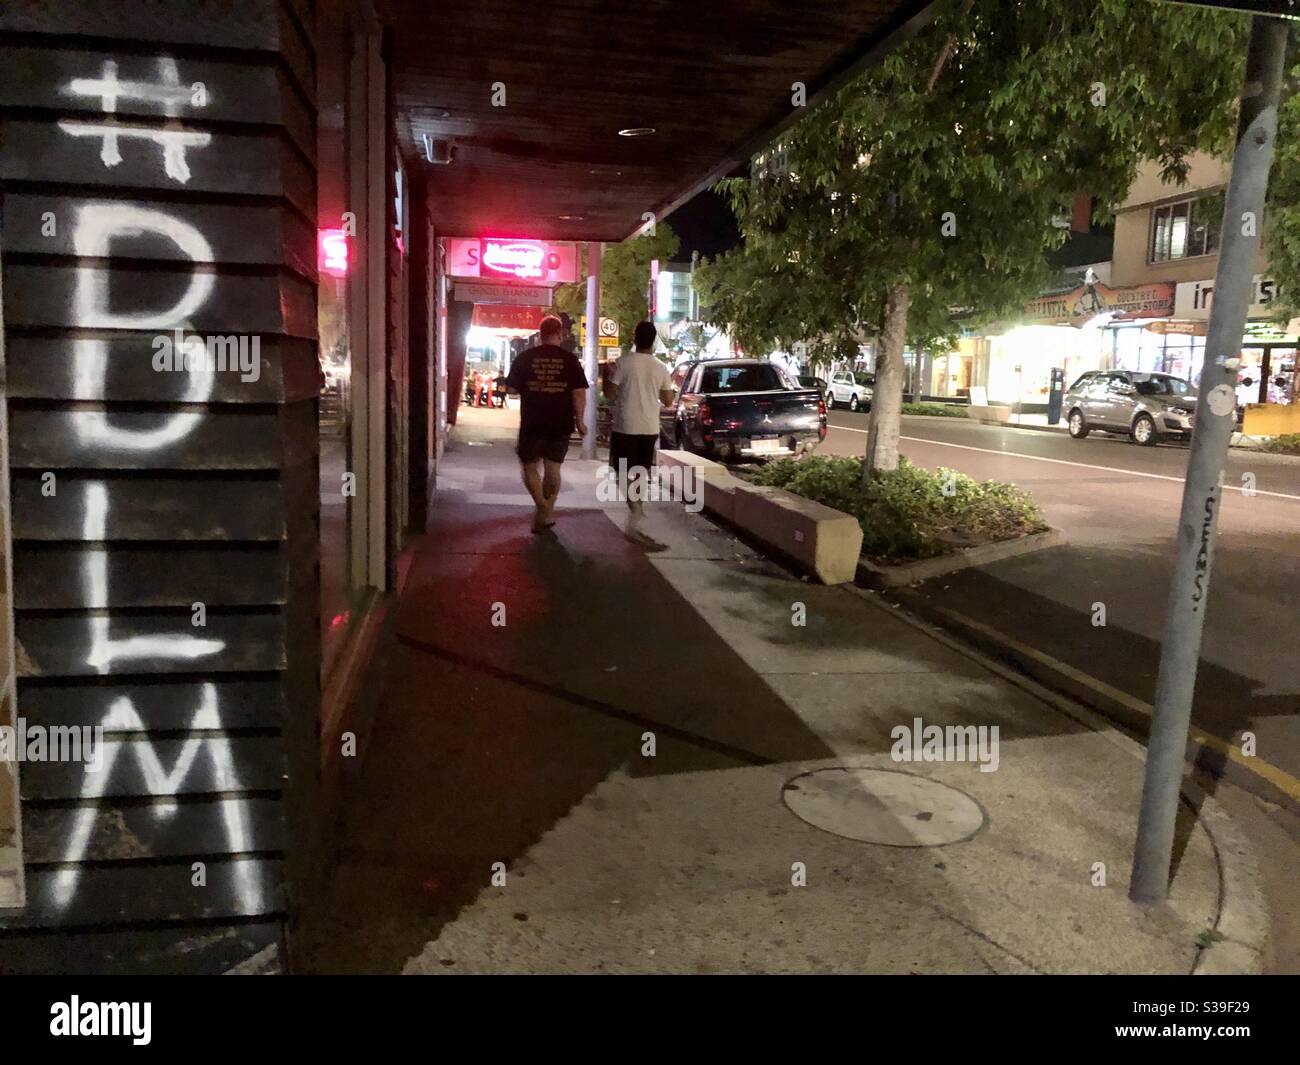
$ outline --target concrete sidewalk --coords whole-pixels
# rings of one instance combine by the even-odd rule
[[[1085,727],[855,591],[804,584],[679,504],[655,504],[647,528],[668,550],[650,556],[621,538],[621,506],[597,501],[594,462],[568,461],[555,534],[534,537],[512,450],[513,412],[464,410],[442,471],[429,531],[420,541],[400,605],[380,703],[352,793],[331,900],[299,937],[295,966],[325,972],[1191,972],[1203,953],[1250,968],[1259,946],[1249,871],[1226,892],[1215,847],[1201,820],[1185,808],[1170,904],[1149,912],[1133,906],[1125,894],[1143,769],[1129,740]],[[892,728],[923,724],[999,727],[998,770],[984,773],[974,761],[897,763],[890,758]],[[1220,923],[1221,898],[1248,914],[1224,928],[1230,940],[1201,951],[1197,936]],[[1093,886],[1097,862],[1105,865],[1106,887]]]

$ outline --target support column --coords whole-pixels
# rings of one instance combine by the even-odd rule
[[[285,915],[301,897],[296,872],[310,869],[319,763],[318,397],[314,69],[311,8],[297,0],[160,0],[144,6],[67,0],[0,4],[0,135],[6,262],[3,310],[8,379],[19,715],[30,725],[107,732],[100,760],[22,766],[27,906],[0,916],[0,955],[8,972],[218,972],[281,940]]]
[[[582,444],[581,455],[583,459],[594,459],[596,455],[596,435],[599,382],[598,361],[600,305],[600,267],[603,245],[599,242],[588,242],[588,268],[586,314],[587,322],[587,341],[584,352],[584,366],[589,385],[584,419],[586,431]]]

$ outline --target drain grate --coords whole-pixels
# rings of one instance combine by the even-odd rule
[[[987,820],[985,812],[975,800],[954,787],[904,771],[836,766],[803,773],[786,782],[781,795],[788,809],[803,821],[826,832],[857,841],[896,847],[924,847],[941,846],[969,839],[983,828]]]

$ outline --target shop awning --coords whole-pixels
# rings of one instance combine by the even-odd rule
[[[650,0],[622,4],[606,0],[378,0],[379,17],[391,28],[389,59],[400,148],[409,165],[428,174],[435,228],[440,236],[527,236],[540,239],[621,241],[642,226],[646,212],[659,218],[740,165],[808,109],[791,105],[795,82],[804,84],[809,107],[918,30],[931,17],[932,0],[849,0],[813,5],[801,0]],[[448,146],[455,148],[449,164],[427,161],[446,157]],[[640,136],[620,136],[620,131],[655,130]]]

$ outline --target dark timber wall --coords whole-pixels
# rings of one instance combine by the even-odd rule
[[[78,762],[27,763],[19,767],[28,907],[0,918],[0,971],[220,971],[279,939],[296,866],[310,861],[319,672],[314,58],[309,0],[4,1],[0,6],[0,166],[20,716],[30,725],[105,726],[104,764],[96,773]],[[156,338],[177,328],[189,335],[260,338],[260,374],[155,369]]]

